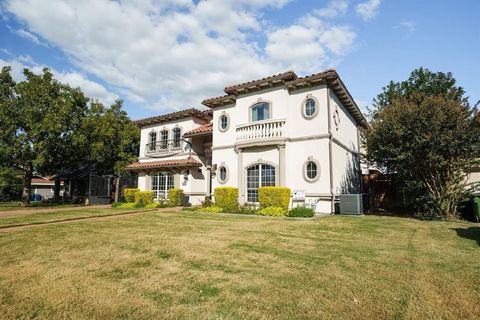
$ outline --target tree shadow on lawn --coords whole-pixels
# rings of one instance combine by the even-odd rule
[[[468,228],[451,228],[451,229],[456,231],[458,236],[471,240],[475,240],[476,241],[478,246],[480,246],[480,227],[470,227]]]

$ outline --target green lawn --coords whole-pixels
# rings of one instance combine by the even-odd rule
[[[27,210],[33,210],[41,208],[63,208],[76,207],[80,207],[83,205],[76,204],[72,204],[66,203],[68,204],[54,203],[35,203],[33,202],[29,205],[25,207],[21,207],[19,202],[0,202],[0,212],[10,211]]]
[[[0,318],[145,319],[416,319],[480,319],[480,225],[450,222],[428,222],[402,218],[368,216],[360,218],[336,216],[307,221],[191,213],[164,213],[155,211],[133,216],[124,216],[107,220],[85,221],[56,225],[47,225],[0,233]]]
[[[0,216],[0,229],[5,227],[26,225],[31,224],[38,224],[50,222],[54,222],[73,219],[109,215],[113,215],[145,210],[152,210],[150,209],[132,209],[110,208],[102,208],[89,207],[85,208],[79,208],[78,210],[58,211],[53,210],[50,212],[35,212],[35,210],[31,210],[20,215],[12,215]]]

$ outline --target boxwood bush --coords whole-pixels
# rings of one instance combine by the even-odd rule
[[[261,209],[256,212],[256,214],[266,216],[286,216],[287,214],[287,209],[281,207],[269,206],[271,207],[266,207]]]
[[[140,191],[140,189],[136,188],[125,188],[123,194],[124,192],[124,197],[126,202],[131,203],[133,203],[135,199],[135,193]]]
[[[135,194],[135,203],[138,204],[140,203],[144,205],[152,204],[154,201],[154,192],[152,191],[137,191]]]
[[[236,211],[238,207],[238,188],[232,187],[218,187],[214,189],[215,205],[216,206],[223,208],[225,212],[230,212],[232,213]]]
[[[183,201],[183,190],[178,188],[173,188],[168,190],[168,194],[169,204],[171,206],[181,206]]]
[[[289,205],[291,192],[290,188],[284,187],[276,187],[272,186],[270,187],[260,187],[258,190],[259,202],[261,208],[274,207],[283,207],[287,212]]]
[[[288,216],[291,217],[313,217],[315,214],[314,210],[310,208],[302,207],[297,207],[292,209],[288,212]]]

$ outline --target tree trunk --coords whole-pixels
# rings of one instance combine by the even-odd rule
[[[30,164],[26,164],[23,179],[23,187],[21,201],[21,205],[22,207],[26,207],[29,203],[30,197],[30,193],[31,183],[33,172],[32,165]]]
[[[60,189],[61,187],[60,180],[55,180],[54,191],[54,199],[55,201],[59,201],[60,199]]]

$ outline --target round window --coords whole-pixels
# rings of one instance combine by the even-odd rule
[[[314,99],[310,98],[306,100],[304,104],[304,115],[307,117],[313,117],[316,113],[316,104]]]
[[[226,182],[227,178],[227,170],[225,166],[223,166],[219,168],[219,181],[222,182]]]
[[[318,174],[317,169],[317,164],[313,161],[308,161],[305,168],[306,172],[306,177],[310,180],[312,180],[316,178]]]
[[[226,114],[222,114],[219,119],[219,126],[221,131],[225,131],[227,130],[229,125],[228,120],[229,120],[227,115]]]

